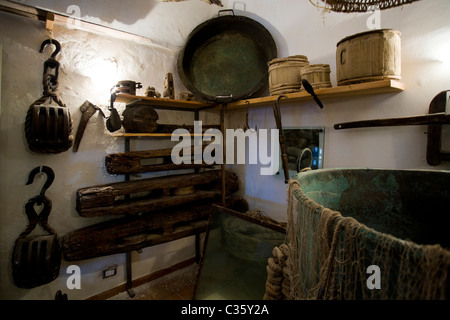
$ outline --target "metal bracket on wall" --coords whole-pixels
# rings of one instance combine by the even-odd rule
[[[427,132],[427,163],[432,166],[437,166],[443,161],[450,161],[450,153],[442,152],[441,146],[442,144],[442,138],[443,124],[429,124]],[[450,117],[450,110],[446,110],[446,106],[449,98],[449,94],[450,90],[446,90],[441,92],[433,98],[430,104],[429,109],[429,114],[438,114],[444,113],[444,116]]]
[[[46,30],[50,31],[51,33],[53,30],[53,28],[55,19],[55,15],[53,13],[49,12],[47,12],[46,19]]]
[[[425,115],[406,117],[385,119],[367,120],[343,123],[335,124],[334,127],[337,130],[344,129],[368,127],[398,126],[417,125],[428,125],[427,150],[427,163],[432,166],[437,166],[443,161],[450,161],[450,153],[443,152],[441,151],[442,129],[443,125],[450,125],[450,111],[446,109],[449,89],[441,92],[434,97],[429,106],[429,114]]]
[[[126,252],[126,263],[125,267],[126,273],[126,290],[129,296],[132,298],[136,295],[133,289],[132,274],[132,261],[131,252],[127,251],[129,252]],[[130,140],[131,139],[127,138],[125,140],[125,144],[124,149],[125,147],[125,152],[129,152],[130,150]],[[125,177],[125,181],[130,181],[130,174],[126,174]],[[129,198],[129,195],[125,196]]]

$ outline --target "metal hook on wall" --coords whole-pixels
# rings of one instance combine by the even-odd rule
[[[43,41],[41,45],[40,50],[39,52],[42,53],[47,45],[53,44],[56,47],[54,51],[51,56],[52,58],[56,58],[56,56],[60,53],[61,49],[61,45],[60,44],[57,40],[53,39],[48,39],[44,41]]]
[[[36,175],[42,172],[46,174],[47,178],[47,179],[43,186],[39,195],[41,198],[45,197],[45,193],[49,187],[50,187],[53,182],[55,177],[54,172],[50,167],[46,166],[41,166],[33,169],[30,173],[26,185],[28,185],[32,184]]]
[[[43,79],[44,90],[44,94],[49,95],[54,95],[58,87],[58,80],[60,63],[56,60],[56,56],[58,55],[61,50],[61,44],[56,40],[52,39],[48,39],[41,43],[40,51],[38,51],[42,53],[47,45],[53,44],[56,47],[50,58],[49,58],[44,62]]]

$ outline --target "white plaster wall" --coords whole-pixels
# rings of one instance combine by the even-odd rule
[[[289,104],[281,107],[283,126],[325,126],[324,168],[343,167],[361,167],[380,168],[446,170],[450,169],[450,162],[443,162],[437,167],[429,166],[426,161],[426,126],[370,128],[337,131],[332,127],[337,123],[360,120],[409,116],[427,114],[430,102],[441,91],[450,89],[450,23],[448,19],[450,12],[450,2],[446,0],[429,1],[425,0],[398,8],[381,11],[379,15],[380,28],[392,28],[400,31],[402,40],[402,82],[406,88],[404,92],[393,94],[385,94],[347,98],[323,99],[325,107],[321,110],[312,102],[297,104]],[[250,0],[244,1],[249,15],[265,24],[275,37],[278,47],[278,57],[301,54],[307,56],[311,64],[318,63],[330,64],[332,85],[336,86],[336,44],[345,37],[360,32],[368,31],[368,20],[374,13],[349,14],[326,12],[314,6],[307,0],[291,0],[271,1]],[[235,165],[235,169],[240,173],[241,182],[245,184],[245,196],[252,208],[261,210],[279,220],[286,221],[286,187],[282,174],[278,176],[260,176],[260,165]],[[272,107],[249,110],[249,128],[276,128]],[[229,117],[230,127],[241,128],[245,125],[245,111],[240,115],[234,114]],[[230,6],[234,1],[223,1]]]
[[[428,166],[425,159],[426,145],[426,126],[372,128],[336,131],[332,125],[340,122],[427,114],[431,99],[441,91],[449,89],[450,79],[449,45],[450,31],[450,2],[446,0],[424,0],[402,7],[380,12],[380,27],[398,29],[402,34],[402,81],[407,89],[402,93],[347,98],[323,99],[324,109],[320,110],[313,102],[285,105],[282,109],[283,126],[325,126],[325,144],[324,167],[357,167],[450,170],[450,163],[443,163],[437,167]],[[65,274],[51,284],[31,290],[21,290],[14,287],[10,278],[10,256],[14,240],[26,225],[23,204],[41,188],[38,182],[28,187],[24,185],[29,171],[37,165],[48,165],[54,168],[57,177],[48,195],[54,202],[50,222],[60,234],[95,222],[79,217],[75,211],[75,189],[82,187],[122,179],[107,174],[103,166],[104,153],[123,149],[122,142],[108,136],[102,120],[97,114],[90,121],[78,154],[69,152],[50,156],[34,155],[27,151],[23,130],[23,124],[27,108],[41,93],[40,79],[43,61],[48,57],[37,53],[39,45],[46,36],[41,23],[10,16],[2,13],[0,17],[0,37],[3,49],[2,103],[0,146],[0,160],[1,192],[0,201],[1,297],[17,299],[51,299],[58,288],[65,291]],[[182,87],[174,66],[176,53],[191,30],[197,25],[215,15],[220,8],[196,0],[174,3],[163,3],[156,1],[126,1],[101,1],[71,1],[28,0],[19,2],[66,13],[70,5],[78,5],[82,19],[148,37],[148,43],[116,40],[61,28],[55,30],[55,38],[61,39],[64,51],[60,58],[63,71],[61,75],[61,98],[71,109],[75,125],[79,119],[78,107],[87,99],[106,108],[108,86],[99,91],[100,84],[91,81],[99,73],[91,72],[97,58],[116,66],[117,80],[128,78],[154,85],[161,91],[165,72],[174,71],[176,87]],[[233,1],[223,0],[224,8],[234,8],[237,14],[242,14],[261,22],[274,36],[280,57],[299,54],[307,55],[311,63],[330,63],[332,83],[336,85],[335,51],[337,42],[346,36],[368,30],[367,21],[372,14],[347,14],[326,12],[312,5],[309,0],[251,0]],[[241,193],[247,198],[252,208],[262,210],[276,219],[285,220],[286,210],[286,186],[280,177],[259,176],[259,165],[234,165],[233,169],[239,174],[242,185]],[[146,249],[142,258],[133,254],[137,277],[192,256],[192,239]],[[84,277],[83,290],[68,292],[70,298],[82,299],[120,284],[125,279],[118,277],[100,281],[102,269],[114,263],[124,266],[123,255],[85,261],[81,264]],[[275,128],[272,107],[249,110],[249,127]],[[245,111],[227,115],[227,127],[242,128],[245,124]],[[167,119],[174,120],[171,115],[161,115]],[[178,115],[184,120],[189,119],[187,115]]]
[[[158,44],[175,48],[181,46],[189,33],[194,27],[207,19],[212,17],[221,8],[217,6],[208,4],[199,0],[191,0],[179,2],[161,2],[157,0],[134,0],[122,1],[110,0],[106,1],[72,0],[18,0],[13,2],[15,2],[53,11],[65,15],[75,17],[82,20],[124,31],[145,37]]]
[[[42,95],[42,78],[43,64],[53,51],[53,47],[47,47],[44,53],[39,53],[40,44],[49,37],[44,23],[0,12],[0,42],[2,46],[3,69],[2,76],[2,108],[0,128],[0,242],[0,299],[53,299],[57,289],[67,293],[70,299],[84,299],[117,286],[125,282],[125,254],[72,262],[62,261],[60,275],[54,282],[29,290],[17,288],[13,283],[11,273],[11,256],[15,240],[28,224],[24,209],[27,200],[39,193],[44,181],[44,176],[36,178],[33,184],[25,186],[30,171],[37,166],[47,165],[54,170],[56,177],[46,194],[54,202],[48,222],[60,236],[82,227],[113,218],[84,218],[79,216],[75,209],[76,192],[79,188],[123,180],[123,176],[107,174],[103,161],[107,153],[124,151],[124,139],[112,137],[105,125],[105,121],[98,112],[90,119],[77,154],[70,150],[56,155],[38,154],[29,151],[24,132],[25,116],[30,105]],[[75,135],[81,114],[79,108],[86,99],[99,106],[108,116],[109,90],[118,80],[133,80],[142,82],[144,88],[137,91],[143,96],[145,87],[152,85],[162,94],[166,72],[173,72],[176,93],[183,90],[176,69],[177,50],[157,44],[149,39],[133,37],[126,41],[121,37],[107,36],[77,29],[70,26],[55,26],[52,36],[62,44],[62,53],[57,57],[60,63],[59,90],[58,97],[69,107],[73,121],[73,134]],[[133,279],[141,277],[191,258],[195,255],[194,236],[184,239],[144,249],[142,253],[132,252]],[[193,113],[158,110],[160,123],[187,124],[193,122]],[[167,148],[175,144],[169,139],[143,139],[133,142],[131,147],[136,150]],[[72,264],[78,265],[81,269],[81,290],[69,290],[66,285],[68,276],[67,267]],[[119,267],[117,276],[103,280],[101,271],[116,263]],[[204,6],[207,10],[198,16],[207,19],[209,6]],[[125,104],[116,104],[120,114]],[[152,176],[163,175],[168,172],[160,172]],[[183,13],[190,16],[189,9]],[[216,122],[218,118],[210,117]]]

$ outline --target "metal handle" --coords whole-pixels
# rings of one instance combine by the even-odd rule
[[[218,17],[220,17],[220,13],[223,12],[227,12],[227,11],[232,13],[233,16],[235,16],[234,11],[233,9],[222,9],[224,10],[219,10],[218,13]]]
[[[108,109],[110,110],[114,109],[114,103],[117,97],[117,95],[114,91],[111,95],[110,101],[110,105]]]
[[[341,65],[345,64],[344,54],[346,51],[346,49],[343,49],[340,54],[340,61]]]
[[[298,156],[296,166],[297,164],[297,171],[299,172],[303,169],[310,168],[312,167],[313,157],[313,155],[311,149],[307,148],[303,148],[305,149],[302,149],[301,154]],[[305,153],[309,153],[310,157],[310,161],[308,165],[304,168],[301,168],[301,163],[305,154]]]
[[[215,96],[214,101],[217,103],[228,103],[233,101],[233,95],[231,94],[229,95],[221,95]]]

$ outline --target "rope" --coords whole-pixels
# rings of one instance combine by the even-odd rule
[[[39,225],[47,232],[51,235],[56,235],[55,231],[48,225],[48,217],[52,208],[52,204],[51,200],[44,196],[43,197],[39,195],[39,196],[33,198],[28,201],[25,206],[26,214],[28,218],[29,222],[26,229],[19,235],[19,238],[23,238],[27,236],[34,230],[37,225]],[[42,211],[38,214],[35,212],[34,205],[40,201],[42,201],[44,207]]]

